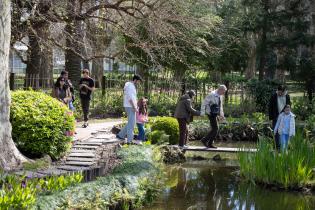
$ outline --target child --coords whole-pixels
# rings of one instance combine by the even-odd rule
[[[138,142],[138,144],[142,144],[142,141],[145,141],[145,134],[144,125],[147,121],[148,123],[148,116],[147,103],[147,99],[145,98],[140,98],[138,102],[138,110],[136,114],[136,121],[139,133],[137,138]]]
[[[281,112],[277,120],[277,122],[274,131],[275,135],[278,132],[280,136],[280,140],[281,150],[284,151],[287,149],[288,143],[290,138],[295,135],[295,116],[291,111],[290,105],[285,105],[284,110],[285,111]]]

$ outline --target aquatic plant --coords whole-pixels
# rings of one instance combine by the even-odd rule
[[[297,133],[297,135],[290,140],[288,151],[279,153],[273,150],[273,146],[268,139],[264,139],[260,140],[257,146],[258,151],[254,154],[239,153],[240,172],[242,176],[254,182],[277,186],[285,189],[292,188],[296,189],[307,185],[313,178],[312,170],[315,166],[315,150],[308,140],[304,139],[302,133]]]

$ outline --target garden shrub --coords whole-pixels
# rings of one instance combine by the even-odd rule
[[[296,116],[297,118],[301,120],[305,120],[312,114],[313,110],[315,110],[315,99],[311,104],[308,98],[297,98],[292,100],[292,111]],[[312,105],[313,103],[314,105]]]
[[[166,93],[162,93],[158,95],[154,95],[149,98],[149,112],[150,116],[170,116],[174,113],[176,106],[177,102],[177,98],[171,97],[165,94]]]
[[[12,137],[20,151],[27,156],[32,157],[39,157],[48,154],[54,159],[58,159],[66,152],[70,145],[71,139],[72,141],[71,135],[73,135],[75,120],[72,113],[67,107],[57,100],[42,92],[28,91],[16,91],[12,93],[12,102],[11,106],[10,119],[12,126]]]
[[[173,145],[178,143],[179,135],[179,128],[178,123],[176,119],[172,117],[160,117],[155,119],[157,120],[154,122],[153,123],[151,127],[152,132],[157,130],[162,131],[164,131],[168,136],[169,134],[169,143]]]
[[[248,88],[250,93],[254,99],[256,104],[257,110],[258,111],[262,112],[266,112],[268,108],[269,101],[272,94],[277,88],[279,84],[278,82],[271,80],[265,80],[259,81],[256,79],[252,79],[254,80],[250,80],[247,84],[247,88]]]
[[[153,144],[161,144],[167,142],[169,142],[169,135],[167,135],[164,131],[156,130],[152,132],[151,132],[148,137],[148,140]]]

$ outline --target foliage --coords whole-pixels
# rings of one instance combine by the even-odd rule
[[[73,115],[66,106],[42,92],[28,91],[16,91],[12,93],[12,102],[10,115],[10,119],[12,126],[12,136],[17,146],[25,155],[35,157],[41,156],[47,154],[56,159],[60,158],[67,150],[69,148],[71,140],[70,133],[73,132],[75,123]]]
[[[155,94],[149,97],[149,112],[150,116],[171,116],[174,112],[176,107],[177,101],[177,97],[171,97],[164,93],[160,93],[162,94],[155,95]]]
[[[311,104],[310,101],[306,98],[298,98],[294,100],[293,98],[292,103],[292,111],[296,116],[297,118],[301,120],[305,120],[312,115],[313,111],[315,111],[315,99]]]
[[[310,138],[314,140],[315,134],[315,114],[312,115],[307,118],[306,123],[304,130],[307,138]]]
[[[257,146],[258,151],[254,154],[239,153],[240,169],[241,175],[248,179],[256,182],[270,185],[274,185],[288,189],[289,188],[298,188],[306,185],[313,178],[312,171],[315,165],[315,149],[307,140],[303,138],[302,134],[297,133],[297,135],[290,140],[289,149],[287,152],[278,153],[273,151],[273,146],[269,143],[267,139],[262,139]]]
[[[166,142],[169,142],[169,138],[170,136],[164,133],[166,132],[160,130],[156,130],[152,132],[151,132],[148,137],[148,140],[153,144],[162,144]]]
[[[247,84],[247,86],[251,95],[254,99],[256,104],[257,110],[257,111],[262,112],[266,112],[268,108],[269,101],[272,94],[276,89],[279,84],[278,82],[271,80],[267,80],[259,81],[255,79],[251,79]]]
[[[162,131],[164,131],[168,136],[169,134],[169,143],[172,144],[176,144],[178,143],[179,135],[179,128],[178,123],[176,119],[172,117],[159,117],[155,119],[155,120],[152,124],[151,129],[153,132],[157,130]]]
[[[216,140],[233,141],[252,141],[257,142],[260,136],[266,136],[270,137],[273,135],[269,123],[265,123],[267,118],[265,114],[261,113],[253,113],[252,116],[246,115],[248,114],[244,114],[239,118],[230,118],[232,117],[227,118],[227,123],[220,125],[219,133]],[[208,120],[196,120],[190,124],[189,129],[190,130],[189,135],[189,140],[199,140],[203,137],[207,135],[211,128]]]
[[[67,176],[56,176],[44,178],[32,178],[24,176],[19,176],[6,174],[2,172],[0,174],[0,184],[1,188],[0,193],[0,209],[6,210],[13,209],[29,209],[35,204],[36,200],[36,196],[40,193],[48,194],[54,192],[58,191],[63,190],[68,187],[78,183],[82,181],[83,176],[79,173]]]
[[[37,200],[36,209],[43,209],[47,210],[58,209],[113,209],[123,209],[129,207],[133,209],[140,208],[143,204],[152,202],[161,188],[163,179],[161,179],[160,163],[155,158],[151,146],[127,146],[118,151],[118,156],[122,161],[108,176],[100,177],[95,181],[85,183],[71,187],[64,191],[58,192],[51,195],[43,195]]]
[[[121,116],[124,111],[125,111],[123,105],[123,96],[121,92],[118,93],[112,92],[107,91],[106,95],[102,96],[100,91],[94,93],[94,99],[92,100],[96,101],[95,108],[91,111],[91,115],[95,117],[100,117],[115,116]]]

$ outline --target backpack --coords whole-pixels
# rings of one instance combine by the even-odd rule
[[[210,116],[213,117],[217,117],[220,113],[220,106],[217,104],[214,104],[210,105]]]

